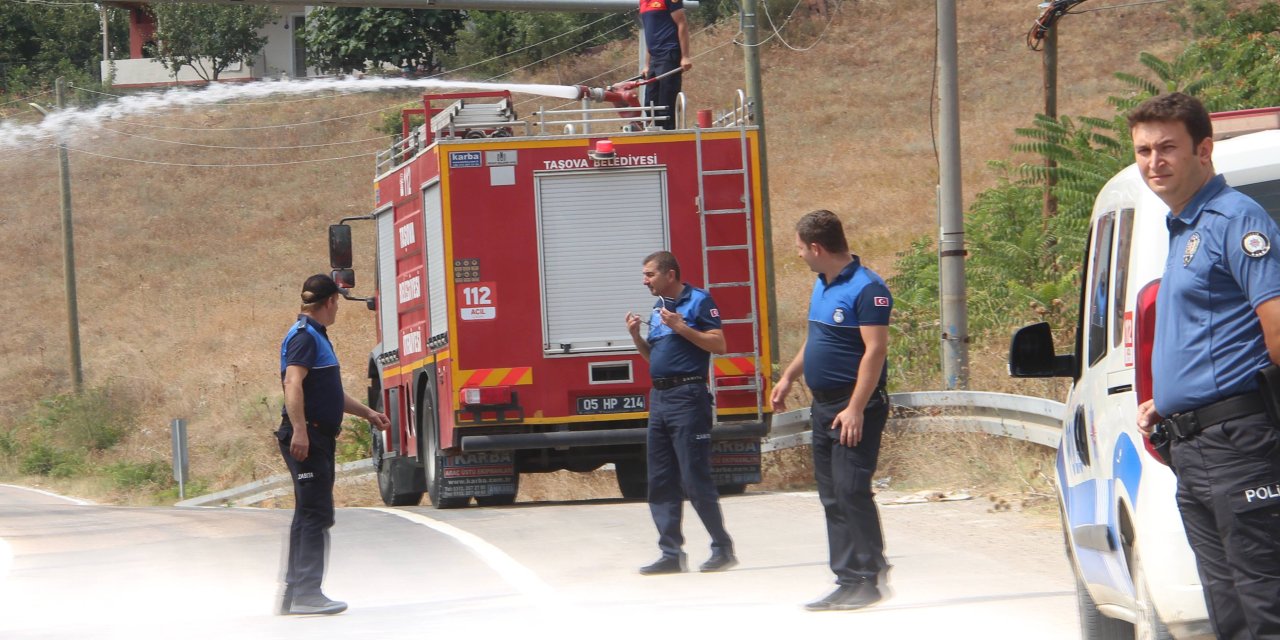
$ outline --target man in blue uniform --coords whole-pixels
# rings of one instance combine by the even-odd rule
[[[811,296],[806,341],[775,386],[770,398],[775,412],[783,411],[793,382],[803,373],[812,395],[811,419],[814,472],[827,523],[830,567],[836,576],[837,588],[827,596],[804,606],[811,611],[858,609],[878,602],[884,595],[888,565],[884,553],[883,533],[871,486],[889,406],[886,392],[888,327],[893,300],[883,279],[850,254],[841,220],[831,211],[819,210],[804,215],[797,223],[796,244],[799,256],[818,275]]]
[[[303,285],[301,314],[285,335],[280,348],[280,373],[284,395],[281,425],[276,433],[280,451],[293,479],[295,500],[295,511],[290,530],[284,592],[277,611],[282,615],[317,614],[337,614],[347,609],[346,603],[331,600],[321,592],[328,546],[328,531],[334,522],[333,486],[335,473],[335,447],[344,413],[361,416],[378,428],[386,429],[390,423],[386,416],[367,407],[344,392],[337,358],[325,328],[335,323],[340,292],[336,283],[328,275],[318,274],[307,279]]]
[[[683,497],[687,496],[710,535],[712,556],[699,568],[704,572],[723,571],[737,564],[731,538],[726,531],[711,470],[712,399],[706,385],[711,353],[722,354],[727,350],[717,307],[708,292],[681,282],[679,263],[669,251],[659,251],[646,257],[643,264],[644,283],[657,298],[648,322],[649,328],[647,339],[640,338],[641,317],[628,312],[626,326],[640,355],[648,361],[653,388],[650,394],[647,440],[648,501],[659,536],[660,559],[640,569],[640,574],[651,575],[684,572],[686,563],[681,526]]]
[[[676,69],[682,70],[646,86],[646,105],[661,105],[667,108],[659,114],[658,122],[665,130],[675,129],[675,108],[677,97],[682,87],[682,73],[692,68],[688,27],[682,0],[640,0],[639,9],[647,51],[645,70],[646,77],[657,77]]]
[[[1138,426],[1148,437],[1158,424],[1171,438],[1171,465],[1177,477],[1177,501],[1205,591],[1210,619],[1218,638],[1280,639],[1280,490],[1280,426],[1266,413],[1256,376],[1261,369],[1280,361],[1280,257],[1270,244],[1280,237],[1278,226],[1257,203],[1228,186],[1212,164],[1212,123],[1200,101],[1179,92],[1151,98],[1128,115],[1138,167],[1148,185],[1168,207],[1169,251],[1156,305],[1156,329],[1152,361],[1154,398],[1139,406]]]

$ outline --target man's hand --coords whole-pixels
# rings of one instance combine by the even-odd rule
[[[770,399],[772,407],[775,412],[786,411],[786,398],[793,383],[784,377],[777,382],[773,388]]]
[[[686,327],[687,325],[682,314],[662,308],[660,312],[661,321],[667,326],[671,328],[673,332],[679,334],[682,327]]]
[[[1144,436],[1149,438],[1155,426],[1163,420],[1163,417],[1158,414],[1154,405],[1154,400],[1147,400],[1139,405],[1137,415],[1137,427]]]
[[[370,409],[366,419],[380,430],[386,430],[390,428],[391,424],[388,417],[384,414]]]
[[[309,454],[309,436],[305,426],[301,429],[294,428],[289,449],[291,457],[300,462],[305,461]]]
[[[681,59],[681,66],[682,70],[686,72],[692,69],[693,63],[691,58],[687,56],[683,56]]]
[[[840,429],[839,444],[849,447],[855,447],[862,440],[863,416],[861,412],[853,410],[850,406],[846,408],[836,415],[833,420],[831,429]]]
[[[641,321],[641,319],[636,313],[628,312],[625,319],[627,328],[633,338],[637,338],[639,336]]]

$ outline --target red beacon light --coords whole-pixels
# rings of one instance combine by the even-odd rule
[[[614,150],[614,146],[612,141],[608,139],[602,139],[596,141],[594,149],[589,150],[589,156],[595,160],[602,160],[614,158],[616,154]]]

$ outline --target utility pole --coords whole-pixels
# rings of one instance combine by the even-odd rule
[[[75,270],[71,189],[67,148],[63,131],[58,131],[58,151],[61,192],[61,217],[63,236],[64,269],[71,373],[74,392],[79,395],[83,388],[83,382],[80,339],[78,327],[78,312]],[[65,78],[58,77],[55,84],[56,107],[61,111],[65,106]]]
[[[1052,120],[1057,120],[1057,48],[1058,38],[1056,26],[1045,33],[1042,56],[1043,74],[1044,115]],[[1056,196],[1052,193],[1056,183],[1055,168],[1057,163],[1047,154],[1044,160],[1046,172],[1042,217],[1046,221],[1056,216],[1058,205]]]
[[[939,151],[940,155],[939,214],[940,227],[939,254],[941,309],[941,343],[944,389],[967,389],[969,369],[965,264],[967,253],[965,248],[960,154],[957,23],[956,0],[937,0],[937,37],[940,110],[939,117]]]
[[[764,237],[765,285],[769,323],[769,340],[772,347],[772,359],[776,364],[780,351],[775,290],[774,253],[768,178],[768,169],[764,102],[760,71],[758,25],[758,0],[741,0],[741,25],[743,33],[745,80],[748,104],[746,108],[758,128],[758,142],[760,170],[760,186],[762,197],[760,213]]]

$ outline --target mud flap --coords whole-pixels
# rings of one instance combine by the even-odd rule
[[[440,498],[446,499],[451,498],[485,497],[509,495],[515,495],[517,486],[513,452],[509,451],[488,451],[465,453],[442,457]]]
[[[761,451],[759,439],[745,439],[743,440],[717,440],[712,443],[711,456],[712,476],[716,485],[721,486],[754,484],[761,482]]]

